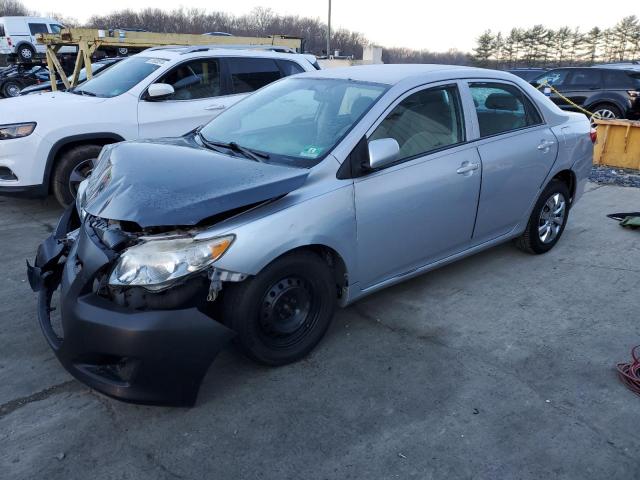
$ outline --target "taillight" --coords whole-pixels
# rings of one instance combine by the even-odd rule
[[[627,92],[631,98],[640,98],[640,91],[636,90],[628,90]]]
[[[7,38],[7,42],[9,47],[12,47],[12,39],[9,37],[5,37]]]
[[[591,142],[595,144],[597,140],[597,131],[595,128],[591,128],[590,133]]]

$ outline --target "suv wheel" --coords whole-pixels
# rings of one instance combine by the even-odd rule
[[[7,98],[11,97],[15,97],[19,96],[22,88],[22,85],[16,81],[11,80],[6,82],[5,82],[2,88],[2,95]]]
[[[17,56],[18,54],[19,59],[23,61],[24,62],[29,62],[33,60],[35,56],[35,51],[32,46],[26,45],[21,45],[18,49]]]
[[[74,202],[80,182],[87,178],[91,172],[102,148],[100,145],[80,145],[69,150],[62,155],[58,161],[53,174],[52,190],[58,202],[65,207],[69,206]]]
[[[549,183],[540,196],[532,212],[525,231],[516,241],[517,247],[526,252],[536,254],[545,253],[552,249],[561,237],[567,222],[570,206],[570,194],[567,186],[564,182],[554,179]]]
[[[280,258],[269,265],[256,276],[239,283],[226,285],[222,297],[221,311],[222,321],[237,333],[236,344],[247,356],[260,363],[273,366],[291,363],[304,357],[317,345],[327,331],[333,316],[337,294],[336,285],[331,271],[321,257],[312,252],[296,252]]]
[[[610,104],[597,104],[593,109],[593,114],[592,118],[608,120],[613,119],[622,118],[622,113],[618,107],[614,105]]]

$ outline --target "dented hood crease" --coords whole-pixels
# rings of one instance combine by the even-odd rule
[[[84,209],[91,215],[112,220],[135,222],[143,228],[155,226],[187,226],[196,224],[209,217],[282,196],[301,187],[308,176],[308,170],[258,162],[248,159],[223,155],[201,147],[189,137],[151,141],[125,142],[106,148],[88,183],[85,194]]]

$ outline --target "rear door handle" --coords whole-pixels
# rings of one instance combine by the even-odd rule
[[[547,140],[542,140],[540,144],[537,147],[537,149],[544,152],[544,153],[548,152],[551,147],[555,144],[555,142]]]
[[[205,107],[205,110],[214,111],[223,110],[227,107],[225,105],[215,104]]]
[[[479,168],[479,164],[477,163],[473,163],[466,161],[465,160],[457,170],[456,173],[459,174],[464,174],[471,173]]]

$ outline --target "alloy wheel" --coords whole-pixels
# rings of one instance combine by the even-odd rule
[[[19,96],[21,88],[18,84],[12,82],[5,86],[5,93],[7,97],[15,97]]]
[[[554,193],[546,201],[541,211],[538,224],[538,233],[540,241],[544,244],[548,244],[554,241],[558,236],[563,225],[566,214],[566,200],[563,194],[559,193]]]

